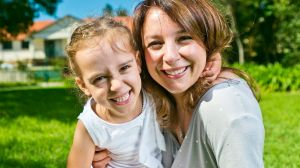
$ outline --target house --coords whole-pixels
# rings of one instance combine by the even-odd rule
[[[55,21],[50,20],[46,21],[36,21],[30,28],[28,34],[21,34],[9,41],[4,42],[0,43],[0,61],[4,63],[11,63],[13,64],[20,61],[29,63],[35,60],[44,60],[48,58],[65,57],[66,55],[64,51],[64,48],[71,33],[77,25],[91,20],[92,19],[81,19],[68,15]],[[116,20],[122,22],[131,28],[132,23],[132,19],[129,17],[115,17]]]

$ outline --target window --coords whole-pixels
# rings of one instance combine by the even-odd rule
[[[12,49],[12,42],[10,41],[4,41],[3,43],[2,41],[3,50],[8,50]]]
[[[29,49],[29,42],[27,41],[22,41],[21,44],[21,48],[24,49]]]

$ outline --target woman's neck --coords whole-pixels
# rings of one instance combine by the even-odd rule
[[[185,136],[188,130],[190,123],[192,115],[192,114],[189,110],[189,108],[186,108],[186,104],[185,106],[183,99],[183,95],[175,95],[174,98],[176,102],[176,107],[178,122],[178,126],[177,124],[176,129],[175,131],[177,135],[177,137],[180,143],[182,143]]]

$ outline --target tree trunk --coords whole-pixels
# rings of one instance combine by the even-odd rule
[[[235,40],[237,45],[239,57],[239,62],[240,64],[244,64],[244,51],[242,42],[239,35],[239,31],[237,29],[236,25],[236,21],[233,10],[232,5],[230,3],[226,2],[227,10],[229,13],[231,25],[231,28],[233,32]]]

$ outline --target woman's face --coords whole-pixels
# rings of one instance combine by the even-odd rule
[[[142,34],[143,43],[145,50],[145,58],[148,70],[153,79],[173,95],[175,96],[183,93],[189,89],[199,78],[205,66],[207,57],[205,49],[202,44],[193,39],[189,33],[187,32],[170,18],[164,11],[157,7],[151,7],[149,10],[144,22]]]

